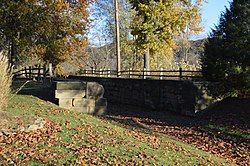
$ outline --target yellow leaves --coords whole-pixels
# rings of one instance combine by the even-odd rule
[[[199,25],[201,18],[199,13],[200,9],[199,7],[201,2],[197,2],[197,5],[193,5],[187,1],[182,1],[186,3],[175,2],[168,0],[163,0],[159,2],[151,0],[149,4],[145,3],[140,3],[136,9],[137,10],[137,14],[134,19],[137,21],[132,23],[132,34],[139,36],[136,40],[136,44],[139,48],[144,49],[149,49],[156,52],[160,50],[164,47],[173,48],[175,45],[174,37],[181,35],[179,34],[184,31],[187,26],[192,27],[192,32],[197,33],[200,29]]]
[[[201,3],[205,2],[203,3],[208,3],[208,0],[196,0],[196,5],[198,6],[202,6],[203,4]]]

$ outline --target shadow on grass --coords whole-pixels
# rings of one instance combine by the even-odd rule
[[[184,126],[192,126],[195,120],[195,118],[193,117],[189,117],[180,115],[173,112],[170,112],[158,110],[153,110],[145,108],[140,108],[140,107],[123,104],[109,103],[108,104],[108,115],[113,118],[117,118],[118,119],[122,117],[126,117],[127,119],[132,118],[139,118],[144,119],[146,124],[162,125],[173,126],[179,125]],[[152,121],[149,120],[151,119]]]
[[[152,110],[129,105],[108,102],[108,115],[105,119],[134,127],[137,127],[147,129],[151,126],[155,128],[159,128],[164,129],[175,128],[172,130],[176,130],[191,129],[200,132],[204,132],[212,136],[216,136],[221,138],[227,142],[232,140],[238,142],[246,141],[249,142],[249,129],[250,123],[249,119],[250,111],[250,99],[244,99],[230,98],[216,104],[216,105],[206,111],[202,114],[195,117],[188,117],[179,115],[172,112],[168,112],[159,110]],[[18,94],[35,96],[43,100],[55,103],[54,94],[53,90],[48,85],[50,84],[44,84],[32,81],[30,81]],[[26,80],[16,80],[13,85],[14,89],[20,87]]]
[[[160,110],[153,111],[149,109],[128,105],[108,102],[108,116],[101,118],[113,122],[118,122],[118,124],[128,128],[135,128],[146,129],[145,132],[150,132],[154,131],[165,134],[169,136],[182,141],[186,143],[194,145],[199,149],[220,155],[222,157],[235,160],[237,164],[244,165],[249,159],[243,156],[249,156],[250,149],[249,144],[250,144],[249,137],[249,127],[250,99],[244,99],[230,98],[218,103],[197,117],[187,117],[178,115],[171,112],[167,112]],[[54,102],[53,90],[47,85],[35,82],[30,82],[18,93],[24,95],[32,95],[44,100]],[[14,88],[21,84],[26,81],[15,81],[13,86]]]
[[[26,79],[15,79],[13,82],[12,88],[14,92],[17,92],[18,90],[18,94],[25,95],[31,95],[40,98],[40,99],[54,103],[55,103],[54,94],[54,93],[51,87],[50,86],[49,82],[43,83],[38,82],[36,81],[28,80],[28,84]],[[20,89],[18,88],[23,87]],[[25,86],[22,85],[24,85],[25,83]]]
[[[237,143],[246,142],[250,143],[250,136],[249,129],[250,123],[249,119],[250,111],[250,99],[228,98],[223,101],[219,102],[215,105],[207,110],[203,114],[199,114],[195,117],[188,117],[179,115],[172,112],[168,112],[159,110],[154,111],[149,109],[141,108],[134,106],[111,103],[108,104],[108,120],[115,121],[127,125],[131,125],[135,127],[146,128],[152,128],[156,130],[158,129],[166,133],[171,130],[182,133],[184,137],[188,134],[179,130],[191,130],[196,132],[205,133],[210,136],[219,138],[227,142],[233,141]]]

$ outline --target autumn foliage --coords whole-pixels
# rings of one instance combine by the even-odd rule
[[[1,36],[5,37],[6,41],[11,47],[10,60],[14,62],[14,60],[21,62],[26,60],[32,57],[36,57],[40,60],[53,63],[54,66],[57,66],[63,62],[73,59],[76,51],[84,53],[84,49],[87,43],[85,35],[88,30],[89,20],[89,13],[87,9],[88,5],[92,2],[80,0],[76,1],[70,0],[33,0],[17,1],[12,0],[8,1],[0,1],[0,18],[1,20],[0,24]]]
[[[31,96],[23,95],[17,95],[10,101],[7,112],[20,116],[38,116],[43,118],[45,122],[43,128],[29,132],[23,132],[15,129],[17,129],[28,124],[20,123],[20,119],[16,119],[17,126],[11,130],[13,134],[5,132],[0,133],[0,163],[6,165],[10,164],[21,165],[85,165],[176,165],[182,165],[182,163],[187,163],[187,165],[231,165],[236,162],[239,165],[248,165],[250,160],[249,155],[248,136],[249,138],[247,109],[239,114],[237,109],[249,108],[249,101],[245,100],[240,102],[243,106],[237,106],[239,101],[227,103],[226,107],[219,107],[221,115],[216,114],[212,116],[210,113],[205,116],[197,118],[184,117],[168,112],[161,112],[146,110],[136,107],[126,105],[122,107],[119,105],[111,104],[109,108],[110,116],[101,118],[67,110],[63,110],[47,102]],[[215,154],[228,160],[224,160],[213,155]],[[45,88],[41,88],[42,93],[47,92]],[[232,111],[235,111],[231,114],[227,114]],[[188,144],[180,143],[184,142]],[[201,151],[207,151],[207,153]]]
[[[202,4],[200,0],[193,4],[189,1],[183,0],[178,1],[166,0],[154,1],[156,0],[140,1],[129,0],[136,11],[136,15],[133,19],[132,26],[132,35],[136,36],[136,40],[135,44],[143,51],[148,50],[152,52],[168,52],[172,49],[176,47],[175,42],[175,38],[178,36],[188,28],[190,32],[194,33],[194,34],[199,32],[203,29],[200,27],[201,15],[199,14],[200,8]]]

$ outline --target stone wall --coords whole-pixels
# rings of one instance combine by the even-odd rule
[[[201,83],[197,85],[189,81],[183,81],[161,80],[152,80],[148,79],[146,80],[140,79],[108,78],[87,77],[75,76],[70,76],[69,79],[74,79],[86,81],[92,81],[97,82],[103,86],[105,91],[104,96],[108,102],[114,102],[124,104],[137,105],[135,106],[145,107],[161,111],[172,111],[184,115],[193,116],[197,112],[205,108],[210,104],[203,96],[207,96],[205,91],[199,89],[203,89]]]

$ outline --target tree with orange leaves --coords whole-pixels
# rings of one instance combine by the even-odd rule
[[[53,63],[54,66],[58,67],[63,62],[74,59],[76,52],[84,54],[84,49],[87,44],[87,40],[85,36],[88,30],[89,24],[89,14],[88,7],[92,0],[25,0],[21,1],[9,0],[9,1],[0,1],[0,34],[5,40],[10,49],[9,54],[12,63],[35,56],[43,61]]]

